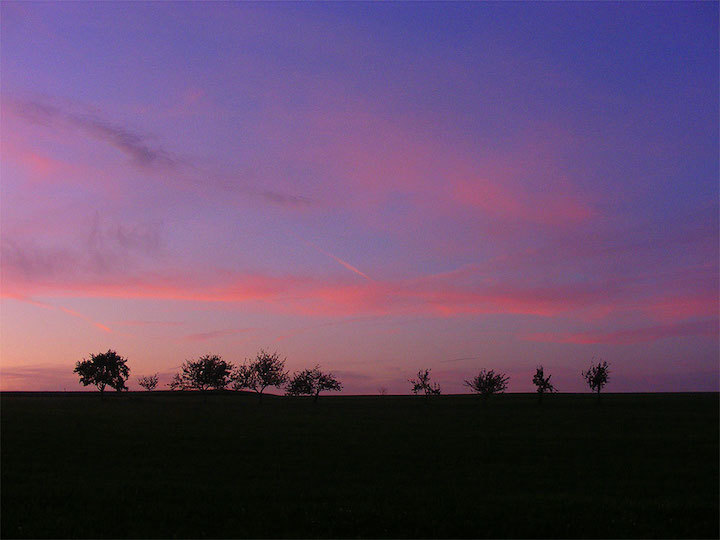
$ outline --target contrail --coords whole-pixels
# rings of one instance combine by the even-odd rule
[[[370,281],[373,281],[370,277],[358,269],[347,262],[328,252],[323,252],[331,257],[349,270],[357,274]]]
[[[336,256],[328,252],[310,241],[305,241],[310,245],[322,253],[330,257],[343,266],[347,269],[361,276],[369,281],[373,281],[369,276],[358,269],[352,265]]]
[[[84,320],[89,323],[106,332],[111,333],[111,329],[108,327],[100,323],[93,320],[82,314],[64,307],[58,305],[58,309],[68,314]]]
[[[49,304],[18,295],[12,297],[18,300],[26,302],[45,309],[58,310],[75,317],[83,320],[91,324],[105,332],[112,333],[111,329],[105,325],[93,320],[86,316],[73,310],[60,306]]]
[[[471,357],[465,357],[452,359],[440,360],[439,363],[448,363],[464,361],[468,360],[472,360],[481,358],[481,356],[473,356]]]

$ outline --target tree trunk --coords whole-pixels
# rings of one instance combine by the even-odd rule
[[[314,400],[313,402],[314,404],[317,403],[319,396],[319,392],[320,391],[316,392],[314,396]]]

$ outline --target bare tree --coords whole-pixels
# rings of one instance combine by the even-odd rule
[[[224,389],[228,383],[232,366],[217,355],[204,355],[194,361],[188,360],[182,366],[182,372],[175,375],[170,384],[170,388],[174,390],[195,389],[205,392],[210,389]]]
[[[301,395],[309,395],[314,396],[314,403],[317,402],[320,392],[325,391],[342,391],[342,383],[336,379],[332,373],[323,373],[317,364],[313,369],[306,369],[294,374],[289,383],[286,391],[288,395],[296,396]]]
[[[263,393],[267,387],[280,387],[288,381],[288,374],[285,368],[285,360],[280,358],[277,353],[271,353],[261,350],[255,359],[237,367],[232,374],[232,386],[234,390],[250,389],[254,390],[258,395],[260,402],[262,399]]]
[[[380,396],[386,396],[387,394],[387,389],[385,386],[381,386],[380,388],[379,386],[378,392]]]
[[[153,391],[157,386],[159,381],[158,374],[156,373],[150,376],[146,376],[138,377],[138,384],[142,387],[149,391]]]
[[[441,395],[441,390],[438,383],[431,383],[430,378],[430,369],[420,369],[417,374],[417,379],[410,379],[409,381],[412,385],[412,392],[416,395],[423,392],[426,397],[430,397],[432,395]]]
[[[487,399],[492,394],[502,393],[506,390],[509,377],[502,373],[483,369],[472,379],[464,381],[465,385],[471,388],[472,391]]]
[[[545,378],[543,366],[538,366],[532,380],[533,384],[537,387],[538,398],[541,404],[542,402],[542,397],[546,392],[549,393],[556,392],[556,389],[552,383],[550,383],[551,375],[546,376]]]
[[[96,386],[100,392],[101,399],[104,399],[104,391],[107,385],[113,388],[117,391],[127,390],[125,383],[129,376],[130,368],[126,365],[127,359],[119,355],[114,350],[109,350],[105,353],[96,354],[91,354],[89,359],[85,359],[81,362],[77,362],[73,372],[78,374],[80,378],[79,382],[85,386],[92,384]]]
[[[605,361],[598,359],[597,363],[591,363],[590,368],[586,371],[582,372],[583,377],[592,391],[597,392],[598,400],[600,399],[600,393],[602,389],[609,381],[609,364]]]

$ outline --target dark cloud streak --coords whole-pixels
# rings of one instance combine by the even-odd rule
[[[144,168],[156,166],[171,170],[177,168],[180,163],[178,159],[172,157],[168,152],[161,148],[152,146],[149,142],[148,137],[132,131],[117,124],[113,124],[88,113],[81,114],[64,110],[57,106],[33,100],[26,101],[11,101],[11,108],[17,115],[33,123],[49,127],[58,127],[67,126],[80,129],[91,137],[107,143],[114,147],[130,158],[135,165]]]
[[[72,124],[83,129],[92,136],[106,142],[128,156],[137,165],[144,168],[151,167],[159,167],[165,170],[175,170],[181,164],[179,160],[171,156],[168,152],[161,148],[153,147],[147,142],[147,138],[117,125],[112,124],[93,116],[85,115],[70,114],[65,117]]]
[[[184,180],[199,189],[207,189],[209,180],[216,190],[223,192],[241,193],[245,195],[261,199],[269,204],[287,208],[310,207],[314,201],[307,197],[285,193],[276,190],[249,185],[245,179],[237,175],[223,175],[226,179],[220,180],[218,176],[184,158],[179,157],[159,146],[151,143],[151,137],[106,120],[95,114],[75,112],[68,107],[64,108],[51,104],[35,100],[9,100],[10,111],[29,122],[46,127],[58,129],[67,128],[78,129],[93,139],[106,143],[119,151],[128,158],[133,165],[143,171],[173,173],[177,175],[176,180]]]

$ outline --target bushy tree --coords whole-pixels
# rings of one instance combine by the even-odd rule
[[[236,366],[231,374],[231,388],[234,390],[254,389],[259,388],[257,375],[252,362],[247,362],[239,366]]]
[[[586,371],[582,372],[583,377],[590,389],[598,394],[598,399],[600,399],[600,393],[602,389],[609,381],[609,365],[606,361],[598,360],[597,363],[591,363],[590,368]]]
[[[194,389],[202,391],[206,391],[210,389],[223,389],[228,384],[232,366],[217,355],[204,355],[194,361],[188,360],[182,366],[182,372],[176,375],[170,384],[171,389],[175,390]]]
[[[78,374],[80,378],[79,382],[85,386],[92,384],[96,386],[100,390],[101,399],[103,399],[106,386],[109,386],[117,391],[127,390],[125,383],[129,376],[130,368],[126,365],[127,360],[112,350],[109,350],[105,353],[96,354],[91,354],[89,359],[77,362],[73,372]]]
[[[432,383],[430,380],[430,369],[418,370],[417,379],[410,379],[409,381],[412,385],[412,390],[413,394],[423,393],[427,397],[434,395],[441,395],[441,390],[438,383]]]
[[[179,391],[186,390],[187,387],[183,378],[178,372],[173,377],[171,381],[168,385],[172,391]]]
[[[148,391],[154,390],[157,386],[159,381],[158,375],[156,372],[154,375],[148,376],[139,377],[137,380],[139,385],[144,388]]]
[[[238,367],[233,371],[232,378],[233,388],[236,390],[251,389],[257,393],[260,400],[266,388],[271,387],[280,387],[288,381],[288,374],[285,368],[285,360],[280,358],[277,353],[269,353],[261,349],[254,360],[249,360],[244,364]]]
[[[317,402],[320,392],[325,391],[342,391],[342,383],[336,379],[332,373],[323,373],[317,364],[313,369],[306,369],[296,373],[292,377],[287,387],[286,393],[293,396],[308,395],[314,396],[314,402]]]
[[[533,384],[537,387],[538,399],[542,402],[542,397],[546,392],[551,393],[556,391],[556,389],[550,381],[551,375],[546,376],[545,378],[543,366],[538,366],[532,380]]]
[[[506,390],[509,377],[502,373],[483,369],[472,379],[464,381],[465,385],[471,388],[472,391],[486,398],[493,394],[502,393]]]

